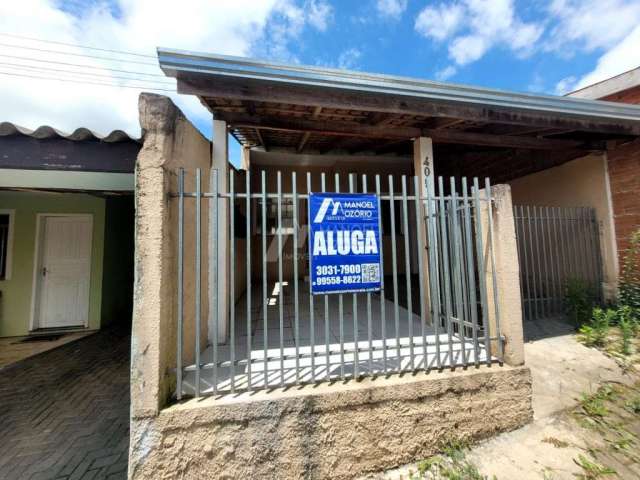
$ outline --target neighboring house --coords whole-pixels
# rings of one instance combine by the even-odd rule
[[[129,324],[131,314],[133,273],[133,220],[134,164],[141,144],[120,131],[101,137],[84,128],[65,134],[47,126],[31,130],[5,122],[0,124],[0,310],[0,336],[21,336],[59,331],[94,330],[112,322]]]
[[[640,141],[635,141],[613,146],[606,154],[609,186],[612,203],[616,242],[618,253],[618,264],[621,265],[624,258],[624,253],[628,246],[629,238],[632,233],[640,228]],[[595,99],[632,104],[640,104],[640,67],[634,69],[611,78],[583,88],[569,94],[572,98]]]
[[[136,168],[136,276],[132,338],[130,478],[158,477],[349,478],[428,457],[443,440],[483,438],[524,424],[531,419],[531,376],[524,362],[522,315],[537,320],[561,312],[565,283],[574,277],[588,281],[597,295],[612,298],[617,280],[613,207],[607,191],[607,156],[640,138],[640,107],[616,103],[510,92],[398,77],[159,49],[160,68],[177,81],[178,93],[195,95],[213,114],[212,146],[167,98],[144,93],[140,99],[141,125],[146,134]],[[325,274],[310,263],[310,245],[317,246],[311,219],[311,194],[335,192],[376,192],[379,209],[379,265],[364,264],[351,273],[382,280],[382,291],[328,295],[313,293],[312,279]],[[227,133],[231,133],[243,146],[242,170],[236,172],[228,162]],[[344,208],[336,197],[324,205],[336,216]]]

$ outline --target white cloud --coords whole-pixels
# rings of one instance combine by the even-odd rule
[[[192,0],[177,2],[166,0],[118,0],[111,9],[103,2],[76,8],[71,13],[60,8],[60,3],[53,0],[3,0],[0,4],[0,32],[64,42],[154,55],[156,46],[238,55],[265,53],[272,57],[287,59],[291,57],[289,47],[307,26],[320,30],[325,30],[333,12],[325,1],[310,1],[302,9],[292,0],[230,0],[226,1]],[[163,76],[140,77],[148,80],[144,83],[119,78],[133,75],[105,70],[109,68],[162,75],[154,58],[117,55],[5,37],[0,37],[3,43],[120,59],[113,61],[0,46],[1,72],[24,75],[51,76],[69,81],[44,80],[0,74],[0,104],[2,108],[2,121],[9,121],[32,128],[46,123],[67,132],[83,126],[105,133],[114,129],[122,129],[133,135],[139,135],[137,100],[139,92],[146,89],[137,87],[175,88],[175,83]],[[210,116],[193,96],[170,95],[190,118],[210,122]],[[93,66],[93,70],[65,65],[50,64],[6,57],[6,55]],[[102,77],[39,70],[41,67],[96,73]],[[114,87],[69,82],[80,80],[119,85]],[[123,58],[128,60],[152,63],[147,65],[122,62]],[[6,63],[29,65],[33,68],[10,66]]]
[[[396,20],[400,18],[406,9],[407,5],[407,0],[376,0],[376,8],[379,14],[384,17],[388,17]]]
[[[621,41],[602,56],[600,57],[594,70],[584,76],[575,84],[571,90],[579,89],[606,79],[640,66],[640,24]]]
[[[516,14],[513,0],[466,0],[456,3],[442,3],[425,7],[419,14],[415,23],[415,30],[425,37],[438,41],[448,40],[448,54],[456,65],[461,66],[471,63],[480,59],[492,48],[499,46],[510,50],[522,57],[530,54],[543,32],[542,24],[522,21]]]
[[[462,24],[465,12],[462,5],[453,3],[455,4],[441,4],[437,6],[424,8],[419,14],[415,22],[415,28],[417,32],[426,37],[431,37],[436,40],[441,41],[449,37],[457,31]]]
[[[306,8],[307,12],[307,20],[313,27],[320,31],[324,31],[327,29],[328,25],[332,18],[333,14],[333,8],[326,1],[318,0],[310,0],[307,4]]]
[[[548,9],[551,19],[557,24],[550,32],[549,38],[546,43],[546,49],[555,51],[560,54],[567,55],[573,54],[577,50],[591,51],[602,48],[611,48],[628,35],[640,22],[640,2],[636,0],[553,0],[550,4]]]
[[[574,76],[569,76],[562,79],[556,83],[555,88],[555,95],[563,95],[569,92],[574,90],[578,79]]]
[[[457,69],[453,66],[450,65],[436,72],[435,77],[438,81],[445,81],[450,78],[457,73]]]
[[[350,48],[340,53],[338,60],[338,68],[345,69],[356,69],[358,66],[358,61],[361,56],[361,51],[356,48]]]

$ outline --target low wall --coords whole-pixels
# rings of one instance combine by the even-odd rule
[[[173,478],[188,479],[211,478],[321,478],[346,479],[416,461],[435,454],[441,442],[449,439],[476,440],[521,427],[532,420],[531,393],[531,376],[528,367],[495,366],[437,373],[396,376],[330,385],[326,384],[197,401],[193,400],[165,409],[158,416],[132,419],[130,478]]]

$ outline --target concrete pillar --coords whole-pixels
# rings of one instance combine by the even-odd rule
[[[186,119],[169,98],[144,92],[139,99],[140,124],[145,133],[144,142],[137,158],[135,175],[136,183],[134,296],[131,357],[131,391],[132,443],[136,437],[136,420],[157,414],[175,389],[175,376],[170,370],[176,366],[177,319],[177,262],[178,200],[169,194],[178,191],[177,175],[180,168],[185,168],[185,189],[191,193],[195,187],[195,168],[206,170],[210,165],[210,142]],[[185,216],[184,235],[184,287],[183,360],[185,365],[193,362],[195,326],[194,319],[195,290],[193,286],[195,281],[195,201],[186,201],[184,209]],[[203,319],[208,307],[206,268],[201,273]],[[202,246],[207,244],[208,212],[205,204],[202,213]],[[200,347],[204,349],[207,332],[205,323],[202,327],[202,342]],[[203,247],[202,266],[208,265],[207,251]],[[204,192],[209,186],[205,175],[202,187]]]
[[[228,255],[229,247],[229,216],[226,202],[219,202],[217,212],[217,223],[210,217],[211,235],[216,233],[218,237],[217,282],[214,278],[215,272],[213,261],[209,267],[209,298],[213,299],[216,295],[218,308],[217,316],[218,322],[218,343],[225,342],[229,329],[229,276],[230,260]],[[219,120],[213,120],[212,169],[217,169],[217,185],[219,193],[229,193],[229,187],[228,135],[226,122]],[[213,310],[216,302],[211,301],[209,315],[209,341],[213,342],[213,330],[216,316]],[[213,245],[210,241],[209,248],[209,255],[213,260]],[[213,216],[213,212],[210,207],[210,215]],[[213,290],[217,284],[217,291]]]
[[[414,173],[419,177],[420,195],[426,195],[428,191],[431,196],[434,196],[433,157],[433,146],[431,138],[423,137],[415,138],[413,143],[414,161]],[[420,242],[423,247],[422,256],[422,263],[420,266],[423,276],[423,281],[424,303],[423,308],[427,315],[429,315],[430,309],[429,280],[429,273],[428,252],[427,231],[424,219],[418,226],[421,238]],[[424,218],[425,212],[423,209],[421,217]]]
[[[242,147],[241,156],[241,162],[240,169],[245,170],[250,170],[250,155],[251,151],[249,147],[244,146]]]
[[[509,365],[516,366],[524,364],[522,304],[520,286],[520,273],[510,185],[502,184],[491,187],[492,203],[492,223],[489,229],[488,202],[481,201],[481,224],[484,250],[483,254],[488,302],[488,313],[491,336],[497,336],[497,320],[499,318],[500,334],[505,337],[504,354],[504,362]],[[498,342],[492,341],[492,355],[498,355]],[[490,237],[493,237],[493,255],[490,248]],[[485,198],[486,190],[481,190],[480,197]],[[495,280],[492,272],[495,264]]]

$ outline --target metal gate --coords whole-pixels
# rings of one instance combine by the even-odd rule
[[[211,191],[203,192],[201,170],[193,171],[194,191],[185,192],[185,171],[178,172],[178,192],[172,195],[177,202],[177,396],[197,396],[337,380],[496,362],[502,360],[503,340],[500,333],[492,233],[492,204],[488,178],[481,189],[477,178],[470,187],[464,177],[459,184],[452,178],[446,185],[442,178],[422,195],[418,177],[349,175],[305,175],[258,172],[230,172],[228,192],[218,192],[217,170],[211,171]],[[375,193],[379,204],[383,279],[381,292],[313,295],[308,280],[309,260],[306,236],[309,192],[341,191]],[[222,318],[213,307],[213,339],[207,343],[202,300],[207,291],[218,292],[218,284],[208,289],[202,286],[203,269],[217,270],[225,259],[218,258],[219,240],[216,232],[207,239],[213,257],[207,266],[202,260],[203,243],[202,219],[205,207],[214,226],[223,210],[228,214],[230,268],[228,278],[229,318]],[[217,336],[221,322],[229,326],[227,338]],[[247,280],[238,292],[239,275]],[[208,301],[218,302],[215,293]]]
[[[602,266],[599,237],[599,229],[594,207],[562,207],[528,206],[514,206],[514,212],[520,269],[522,303],[525,320],[534,320],[563,314],[565,310],[565,295],[568,282],[575,280],[582,281],[593,297],[601,300],[602,292]]]

